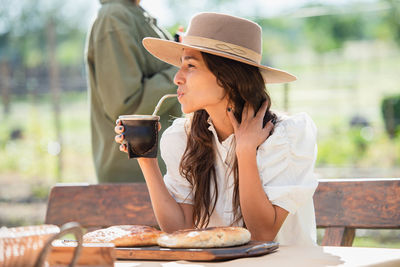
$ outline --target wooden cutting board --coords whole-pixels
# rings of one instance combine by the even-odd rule
[[[186,249],[164,248],[158,246],[144,247],[116,247],[116,258],[119,259],[144,260],[179,260],[202,261],[208,261],[225,260],[245,257],[249,257],[263,255],[276,251],[280,244],[273,242],[268,242],[252,241],[245,245],[232,247],[220,248],[194,249]]]

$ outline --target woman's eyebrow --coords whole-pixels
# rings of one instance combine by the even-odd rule
[[[197,57],[193,56],[185,56],[184,55],[183,60],[194,60],[199,61],[199,59]],[[182,57],[181,60],[182,62]]]

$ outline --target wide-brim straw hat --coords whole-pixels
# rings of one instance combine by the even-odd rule
[[[157,58],[174,66],[180,67],[181,63],[181,56],[184,48],[189,48],[234,60],[258,67],[266,83],[284,83],[296,80],[295,76],[285,71],[267,66],[261,65],[262,53],[262,30],[259,25],[249,20],[229,15],[217,13],[200,13],[192,17],[186,33],[183,37],[182,42],[178,42],[162,39],[149,37],[143,38],[143,44],[146,49]]]

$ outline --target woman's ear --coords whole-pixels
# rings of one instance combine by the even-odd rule
[[[228,100],[228,96],[227,95],[225,96],[227,100],[227,111],[230,112],[234,112],[234,105],[233,100],[232,102],[229,98]]]

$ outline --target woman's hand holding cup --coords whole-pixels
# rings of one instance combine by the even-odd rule
[[[128,153],[128,147],[125,138],[125,129],[120,118],[116,120],[116,125],[114,129],[115,133],[117,133],[117,135],[115,137],[115,142],[120,143],[119,150],[123,152]],[[158,123],[158,130],[159,132],[161,128],[161,124],[160,122],[156,122]]]
[[[124,127],[120,119],[117,119],[115,129],[114,129],[117,134],[115,137],[115,142],[120,143],[119,150],[123,152],[128,153],[127,146],[124,142]]]

